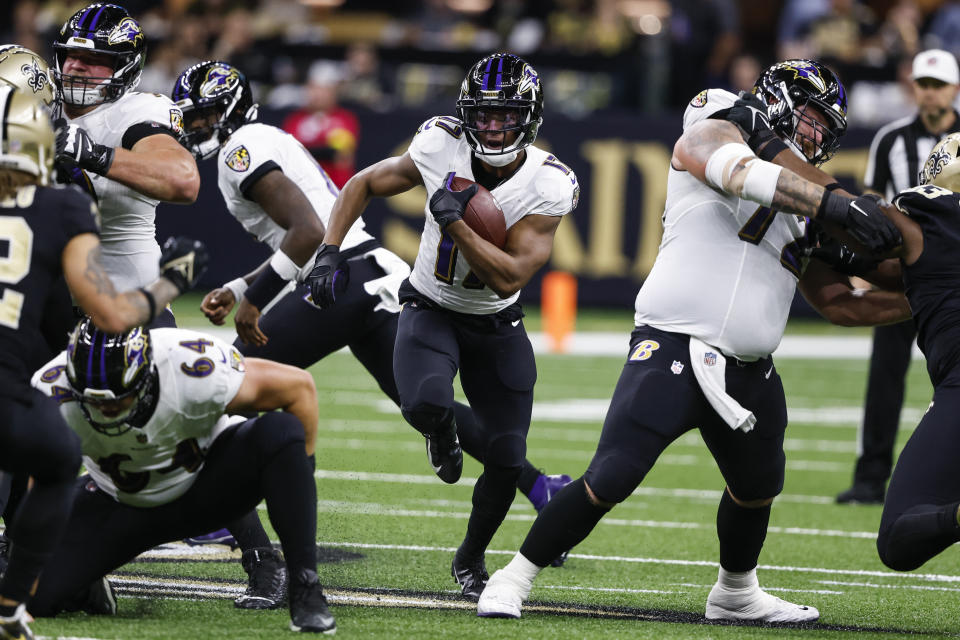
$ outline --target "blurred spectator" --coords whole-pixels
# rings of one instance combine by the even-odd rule
[[[315,157],[337,187],[342,187],[355,171],[355,152],[359,135],[359,125],[353,113],[338,105],[338,91],[342,76],[341,71],[336,64],[328,61],[319,61],[312,66],[309,73],[304,107],[290,114],[281,127],[298,139]]]
[[[857,0],[831,0],[829,11],[811,21],[802,34],[809,45],[809,57],[813,58],[832,66],[867,64],[880,66],[885,59],[877,37],[879,26],[875,15],[871,9]]]
[[[879,42],[886,59],[891,62],[912,57],[919,51],[920,31],[923,19],[923,15],[920,8],[915,0],[898,0],[895,4],[889,9],[879,31]]]
[[[914,86],[912,75],[912,57],[903,57],[896,66],[896,80],[888,82],[855,81],[850,87],[848,101],[848,121],[852,126],[876,127],[911,114],[915,111]]]
[[[377,111],[386,111],[391,108],[393,91],[391,75],[385,72],[381,66],[379,57],[375,46],[368,42],[357,42],[347,47],[339,96],[342,102],[358,105]]]
[[[684,105],[703,89],[724,85],[729,63],[740,47],[740,35],[739,7],[731,0],[673,0],[669,26],[671,39],[671,92],[669,105],[676,108]]]
[[[760,74],[764,68],[756,56],[746,53],[740,53],[731,60],[728,76],[728,80],[726,84],[731,92],[738,93],[741,91],[751,91]]]
[[[946,0],[932,15],[928,22],[928,28],[923,37],[923,48],[938,48],[947,50],[960,58],[960,0]]]
[[[812,57],[809,44],[805,38],[810,23],[830,12],[831,0],[785,0],[779,19],[777,35],[777,43],[778,49],[777,58],[781,60]]]
[[[184,69],[207,58],[208,53],[207,48],[208,34],[205,21],[185,19],[180,22],[175,38],[171,38],[151,48],[149,52],[148,63],[144,70],[139,87],[139,91],[159,93],[169,95],[180,72]]]

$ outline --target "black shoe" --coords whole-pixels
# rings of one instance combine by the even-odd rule
[[[301,569],[296,576],[291,578],[289,587],[291,620],[290,628],[294,631],[318,633],[333,635],[336,631],[336,625],[334,617],[329,610],[327,601],[315,571],[307,569]]]
[[[855,504],[882,505],[884,501],[885,493],[882,485],[855,483],[852,487],[844,491],[837,495],[836,500],[837,504]]]
[[[287,569],[279,551],[266,547],[249,549],[243,552],[241,562],[244,569],[248,575],[248,585],[243,595],[235,599],[234,603],[235,607],[243,609],[274,609],[283,605],[286,599],[287,585]]]
[[[432,436],[426,436],[426,447],[429,461],[436,475],[446,483],[451,484],[455,483],[461,478],[463,461],[463,454],[454,428],[443,434],[436,434]]]
[[[115,592],[113,586],[105,576],[91,583],[86,592],[86,599],[81,605],[81,610],[92,615],[116,615],[117,611],[117,602]]]
[[[455,555],[454,559],[451,566],[451,573],[460,587],[463,596],[474,601],[478,600],[486,585],[489,578],[485,565],[484,558],[481,556],[477,561],[467,561],[461,560]]]

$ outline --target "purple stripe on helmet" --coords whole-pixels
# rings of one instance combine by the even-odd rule
[[[90,31],[95,31],[98,22],[102,13],[104,12],[108,5],[103,5],[97,12],[94,16],[89,28]]]
[[[451,172],[449,173],[448,173],[444,188],[448,190],[452,190],[451,188],[453,180],[455,176],[455,172]]]
[[[100,350],[100,368],[101,388],[104,389],[108,388],[106,369],[106,352],[107,334],[100,334],[103,336],[101,349]]]
[[[484,76],[481,82],[481,87],[484,89],[489,89],[490,76],[491,68],[493,64],[493,59],[491,58],[488,63],[484,72]]]
[[[86,370],[86,381],[88,384],[92,377],[93,373],[92,365],[93,367],[93,355],[94,351],[93,346],[94,345],[97,332],[98,331],[94,330],[88,355]]]
[[[75,24],[78,29],[86,28],[82,25],[88,17],[89,17],[93,10],[92,6],[85,8],[80,17],[76,20]]]
[[[502,87],[502,75],[504,59],[500,58],[498,62],[497,74],[494,88],[498,90]]]

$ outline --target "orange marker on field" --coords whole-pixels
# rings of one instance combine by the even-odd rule
[[[575,277],[568,272],[560,271],[550,271],[543,277],[541,289],[541,300],[543,327],[545,334],[550,337],[551,351],[558,353],[564,353],[567,341],[575,326],[577,306],[577,282]]]

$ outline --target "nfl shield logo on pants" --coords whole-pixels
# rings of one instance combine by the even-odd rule
[[[675,375],[679,375],[682,371],[685,365],[679,361],[674,360],[671,366],[671,370]]]

